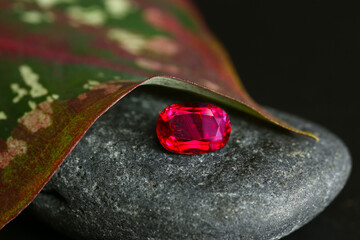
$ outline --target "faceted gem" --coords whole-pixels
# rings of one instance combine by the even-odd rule
[[[160,114],[157,123],[157,127],[156,129],[158,138],[163,147],[169,151],[181,154],[201,154],[215,151],[223,147],[227,143],[230,136],[231,128],[229,117],[225,111],[214,105],[206,103],[192,103],[180,103],[171,105],[165,108]]]

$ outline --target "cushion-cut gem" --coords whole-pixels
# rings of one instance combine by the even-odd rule
[[[160,114],[157,123],[156,131],[160,142],[164,148],[170,151],[181,154],[201,154],[215,151],[223,147],[227,143],[230,136],[231,128],[229,117],[224,110],[214,105],[206,103],[178,103],[166,107]]]

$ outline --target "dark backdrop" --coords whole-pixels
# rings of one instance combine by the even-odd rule
[[[360,157],[360,136],[359,117],[360,103],[358,95],[359,88],[356,84],[359,80],[359,40],[360,21],[355,2],[325,0],[299,1],[211,0],[195,0],[211,29],[226,47],[249,93],[260,103],[293,113],[323,125],[341,137],[349,147],[353,158],[353,172],[347,185],[336,200],[327,209],[311,222],[286,238],[287,240],[320,239],[337,240],[344,239],[351,240],[360,239],[360,165],[358,161]],[[44,239],[63,240],[67,239],[31,217],[26,210],[0,232],[0,239],[12,240],[25,239]]]
[[[209,0],[195,0],[211,29],[226,47],[249,93],[262,105],[268,105],[303,117],[323,125],[338,135],[349,147],[353,160],[353,171],[348,183],[345,188],[333,203],[327,209],[311,222],[285,239],[289,240],[320,239],[337,240],[344,239],[351,240],[360,239],[360,129],[359,125],[360,115],[359,83],[360,51],[360,18],[354,1],[343,1],[323,0],[303,1]]]

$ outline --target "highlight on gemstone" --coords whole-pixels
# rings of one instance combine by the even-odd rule
[[[162,146],[169,151],[181,154],[202,154],[215,151],[225,146],[229,139],[231,130],[230,120],[226,112],[222,109],[212,104],[206,103],[186,102],[188,103],[179,103],[171,105],[165,108],[160,114],[157,122],[157,126],[156,130],[158,138]]]

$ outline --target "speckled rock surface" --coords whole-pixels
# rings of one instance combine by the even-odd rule
[[[184,101],[209,101],[187,94],[167,89],[148,87],[144,89],[139,89],[127,96],[97,121],[71,153],[41,194],[36,199],[32,205],[33,212],[57,229],[77,239],[125,240],[134,239],[279,239],[305,224],[325,208],[344,186],[350,172],[351,162],[347,149],[337,137],[319,126],[291,115],[273,111],[276,115],[301,129],[314,132],[321,139],[318,143],[309,138],[292,134],[236,111],[228,110],[232,125],[232,132],[228,145],[216,152],[203,155],[177,155],[165,151],[158,142],[155,131],[157,117],[161,110],[168,105]],[[159,93],[150,93],[155,90]]]

